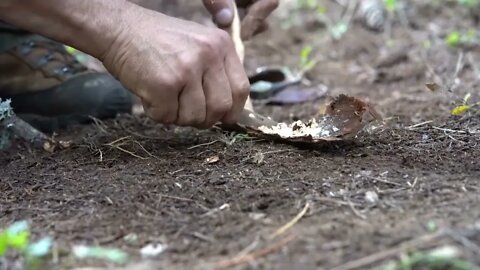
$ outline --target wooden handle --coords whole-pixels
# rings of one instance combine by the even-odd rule
[[[234,13],[234,18],[232,23],[229,29],[227,29],[234,43],[236,51],[243,65],[244,62],[245,54],[245,50],[243,42],[241,36],[241,24],[240,17],[238,11],[238,9],[235,3],[233,3]],[[252,102],[249,96],[248,98],[245,105],[245,110],[252,111],[254,110]]]
[[[243,42],[241,38],[241,23],[240,18],[236,4],[235,3],[233,4],[234,10],[234,18],[231,27],[227,30],[232,38],[238,55],[242,63],[244,62],[245,52],[244,46]]]

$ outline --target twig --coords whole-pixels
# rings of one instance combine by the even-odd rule
[[[381,251],[359,259],[351,261],[339,266],[333,268],[332,270],[343,270],[364,269],[368,266],[396,255],[408,249],[414,248],[418,249],[446,235],[443,231],[439,231],[439,232],[432,234],[425,235],[419,238],[414,239],[402,244],[401,245],[387,250]]]
[[[68,142],[60,141],[56,141],[50,138],[46,135],[33,127],[31,125],[20,118],[11,111],[9,116],[2,120],[0,118],[0,127],[11,132],[15,135],[30,143],[35,147],[40,148],[46,151],[51,153],[60,148],[68,148],[71,144]]]
[[[432,126],[433,129],[442,130],[440,131],[455,133],[459,133],[464,134],[468,132],[461,130],[455,130],[443,128],[438,127],[434,126]]]
[[[182,197],[175,196],[162,194],[161,193],[160,198],[166,198],[182,201],[192,202],[196,202],[195,200]]]
[[[141,143],[137,141],[132,141],[135,143],[148,155],[151,157],[156,158],[154,159],[158,159],[160,158],[156,156],[151,153],[147,150],[145,148]]]
[[[366,216],[362,214],[358,211],[350,200],[347,201],[349,206],[354,214],[358,217],[364,220],[366,219]]]
[[[289,229],[292,227],[307,213],[308,209],[310,206],[309,202],[306,202],[305,206],[304,207],[301,212],[298,213],[294,218],[278,229],[269,237],[274,238],[284,233]]]
[[[143,157],[132,152],[121,147],[122,144],[119,143],[130,138],[130,136],[126,136],[118,139],[112,142],[103,145],[108,146],[114,148],[130,155],[137,158],[144,160],[148,159],[147,157]],[[155,157],[147,151],[142,147],[142,148],[146,153],[151,155],[151,156]]]
[[[365,177],[373,180],[379,182],[392,185],[397,186],[402,186],[404,185],[394,182],[393,182],[379,178],[371,176],[365,175]]]
[[[467,248],[472,251],[477,255],[480,256],[480,248],[478,245],[471,241],[467,238],[463,236],[458,234],[451,230],[446,230],[446,234],[452,238],[454,240],[458,242]]]
[[[406,129],[412,129],[420,127],[434,122],[434,120],[429,120],[427,121],[426,121],[419,123],[406,127]]]
[[[220,269],[232,267],[241,264],[257,259],[257,258],[265,256],[278,250],[284,246],[295,238],[295,234],[291,234],[263,249],[258,250],[244,255],[237,256],[231,259],[224,260],[217,263],[215,268]]]
[[[209,146],[218,142],[220,141],[218,140],[214,140],[214,141],[206,143],[195,145],[186,149],[191,150],[196,148],[205,146]]]

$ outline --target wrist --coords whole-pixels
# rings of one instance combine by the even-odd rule
[[[73,35],[69,36],[69,43],[75,47],[95,57],[103,62],[106,56],[116,43],[119,43],[123,36],[130,31],[130,18],[135,11],[141,7],[124,0],[105,0],[112,3],[105,3],[105,1],[99,1],[104,5],[96,6],[95,11],[89,12],[86,15],[82,14],[72,14]]]

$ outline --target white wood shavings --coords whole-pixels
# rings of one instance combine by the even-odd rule
[[[305,123],[299,120],[290,124],[280,123],[272,127],[263,126],[259,127],[260,131],[266,134],[273,135],[277,135],[283,138],[289,138],[310,137],[314,139],[317,139],[334,136],[336,132],[340,129],[332,125],[327,117],[318,122],[314,119],[313,119]]]

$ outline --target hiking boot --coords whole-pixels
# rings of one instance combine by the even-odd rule
[[[11,98],[13,108],[16,114],[37,128],[45,132],[49,132],[75,124],[82,124],[91,122],[92,118],[103,119],[112,118],[121,113],[130,113],[133,105],[133,96],[120,83],[107,73],[103,73],[90,70],[76,60],[72,55],[68,53],[63,45],[36,35],[27,35],[25,39],[0,54],[0,98]]]

